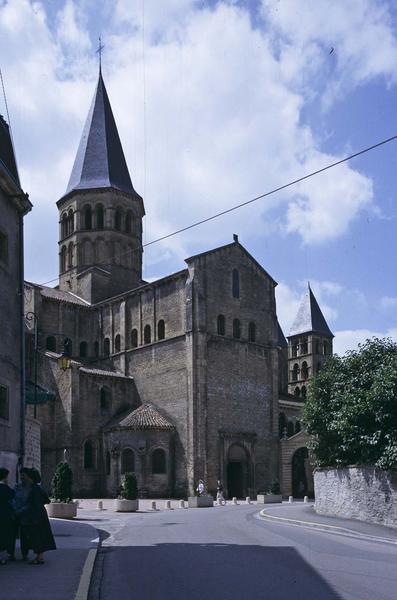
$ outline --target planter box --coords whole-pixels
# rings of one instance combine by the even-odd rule
[[[214,503],[213,498],[212,496],[193,496],[188,498],[188,504],[189,508],[209,507],[213,507]]]
[[[277,503],[281,503],[282,501],[282,495],[266,494],[258,494],[257,497],[257,502],[260,504]]]
[[[54,518],[71,519],[77,516],[77,506],[75,502],[66,503],[58,502],[52,502],[46,505],[46,509],[49,517]]]
[[[140,509],[139,508],[139,500],[116,499],[114,502],[114,510],[117,512],[135,512]]]

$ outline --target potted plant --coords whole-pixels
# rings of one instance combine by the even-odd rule
[[[278,481],[274,480],[270,485],[267,491],[262,492],[257,495],[257,502],[262,504],[273,503],[282,503],[282,497],[280,489],[280,485]]]
[[[136,477],[134,473],[126,473],[125,472],[119,497],[115,501],[115,512],[135,512],[139,509],[138,490],[137,481]]]
[[[77,514],[77,505],[73,502],[72,495],[72,488],[73,476],[71,468],[67,462],[60,462],[57,466],[52,482],[52,494],[51,503],[46,507],[49,517],[56,518],[73,519]]]

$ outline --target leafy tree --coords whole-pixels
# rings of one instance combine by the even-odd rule
[[[55,501],[60,502],[70,502],[72,499],[72,488],[73,476],[71,468],[67,462],[60,462],[57,466],[54,476],[52,480],[52,495]]]
[[[134,473],[127,472],[124,476],[121,493],[121,498],[129,500],[136,500],[138,496],[138,490],[137,481],[136,477]]]
[[[335,356],[330,358],[320,372],[311,382],[307,399],[304,408],[304,420],[307,432],[312,436],[311,448],[317,466],[343,466],[356,464],[376,466],[383,469],[397,468],[397,344],[388,339],[373,338],[360,345],[358,351],[350,351],[343,357]]]

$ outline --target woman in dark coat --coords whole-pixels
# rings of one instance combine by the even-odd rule
[[[12,544],[14,533],[14,511],[12,507],[12,501],[14,497],[14,492],[8,485],[7,479],[9,472],[6,468],[0,468],[0,565],[6,564],[7,560],[8,551]]]
[[[37,470],[33,469],[24,469],[25,478],[30,489],[26,506],[23,511],[19,513],[21,526],[21,535],[27,542],[28,547],[32,549],[36,554],[36,558],[29,563],[31,564],[44,564],[43,553],[47,551],[57,549],[55,544],[45,505],[51,502],[43,489],[39,484],[41,479]]]

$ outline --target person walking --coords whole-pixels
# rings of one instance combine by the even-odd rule
[[[27,549],[31,549],[36,553],[36,557],[28,563],[36,566],[44,564],[44,552],[57,549],[49,521],[45,505],[51,502],[44,490],[40,485],[41,479],[39,472],[35,469],[23,469],[25,484],[28,490],[27,501],[22,509],[17,510],[20,518],[21,548],[23,543],[24,549],[23,556]]]
[[[223,488],[222,484],[220,480],[218,480],[217,483],[217,494],[216,498],[219,505],[226,505],[226,501],[223,494]]]
[[[11,547],[14,534],[14,511],[12,507],[12,503],[14,496],[14,492],[8,485],[8,479],[9,471],[5,468],[0,468],[0,565],[6,565],[9,551]]]
[[[204,493],[205,488],[204,487],[204,483],[202,479],[200,479],[197,487],[197,491],[199,496],[202,496]]]

